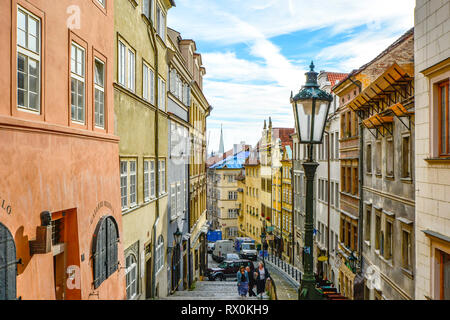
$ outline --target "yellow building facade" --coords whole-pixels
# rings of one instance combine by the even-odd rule
[[[290,146],[285,146],[282,150],[282,155],[281,166],[273,170],[272,189],[272,193],[273,203],[272,207],[274,232],[275,236],[275,241],[274,250],[278,256],[289,262],[292,257],[292,233],[293,221],[292,215],[293,201],[292,178],[292,151]]]

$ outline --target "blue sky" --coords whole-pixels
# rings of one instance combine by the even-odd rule
[[[264,120],[271,116],[275,127],[294,127],[292,111],[289,101],[291,91],[297,92],[304,82],[304,74],[313,59],[318,70],[349,72],[370,61],[405,32],[414,25],[414,0],[230,0],[175,0],[177,6],[169,11],[168,26],[180,32],[183,38],[195,40],[207,73],[204,80],[204,94],[214,109],[207,123],[208,152],[217,151],[219,144],[220,127],[223,123],[225,149],[230,149],[234,143],[244,142],[255,145],[261,134]]]

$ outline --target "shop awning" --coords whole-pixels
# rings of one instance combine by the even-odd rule
[[[391,116],[383,116],[379,114],[377,114],[365,120],[363,120],[363,124],[369,129],[372,129],[381,126],[383,126],[383,124],[388,124],[393,122],[393,117]]]
[[[397,85],[403,85],[407,84],[414,79],[403,69],[396,63],[395,63],[390,67],[379,77],[374,81],[362,92],[348,104],[349,108],[355,111],[362,108],[367,107],[373,107],[372,101],[377,100],[381,100],[385,96],[387,96],[398,90],[394,87]],[[378,110],[378,112],[382,110]]]
[[[410,116],[411,115],[415,113],[413,112],[415,111],[406,109],[401,103],[397,103],[397,104],[390,106],[392,107],[387,108],[387,110],[391,111],[398,117]]]

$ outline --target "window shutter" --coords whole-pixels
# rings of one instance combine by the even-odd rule
[[[16,282],[17,270],[16,253],[16,249],[13,237],[9,231],[4,225],[0,223],[0,300],[16,300]]]
[[[107,278],[116,271],[118,267],[118,246],[117,244],[118,240],[117,229],[112,217],[108,217],[106,221],[107,221]]]
[[[94,234],[93,252],[94,266],[94,287],[98,288],[103,281],[107,278],[106,273],[106,227],[105,218],[101,218],[97,226],[96,230]]]

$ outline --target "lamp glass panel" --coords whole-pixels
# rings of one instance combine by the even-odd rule
[[[327,115],[328,113],[329,102],[325,101],[316,100],[316,104],[315,113],[313,141],[316,142],[321,142]]]
[[[303,144],[311,141],[311,134],[312,110],[312,100],[306,100],[304,101],[297,102],[297,110],[298,120],[297,118],[299,128],[300,136],[300,140]]]

